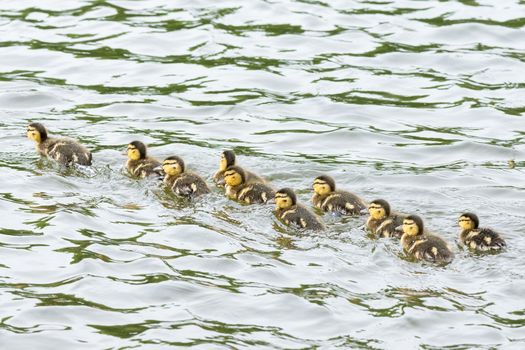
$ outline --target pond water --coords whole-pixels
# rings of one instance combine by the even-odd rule
[[[18,0],[0,4],[0,211],[0,345],[2,349],[161,349],[183,347],[199,349],[411,349],[525,349],[525,273],[523,255],[525,248],[525,156],[525,30],[525,1],[404,1],[299,0],[85,1]],[[234,149],[241,165],[266,177],[275,188],[293,187],[302,202],[309,205],[312,179],[323,173],[333,175],[339,186],[367,199],[384,198],[398,211],[421,214],[429,230],[438,233],[453,246],[457,258],[446,267],[408,261],[394,239],[371,240],[362,229],[365,218],[341,218],[325,215],[326,231],[310,233],[283,227],[272,215],[272,206],[245,206],[226,199],[219,190],[192,203],[176,199],[154,180],[132,180],[123,170],[126,143],[138,138],[149,145],[150,154],[161,159],[174,154],[182,156],[190,169],[203,175],[210,184],[222,149]],[[92,169],[67,170],[39,158],[24,132],[29,121],[42,121],[52,134],[77,138],[94,152]],[[472,255],[457,245],[457,216],[465,210],[476,212],[484,225],[501,231],[510,247],[498,255]]]

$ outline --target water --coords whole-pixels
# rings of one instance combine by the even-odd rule
[[[2,169],[0,188],[0,346],[6,349],[161,349],[183,347],[199,349],[358,349],[521,349],[525,348],[524,212],[524,59],[524,1],[263,1],[4,1],[0,6],[0,165]],[[302,202],[309,201],[311,180],[322,172],[334,176],[340,188],[351,190],[367,199],[386,198],[396,210],[422,215],[429,230],[439,233],[455,247],[456,259],[446,268],[407,261],[395,240],[371,240],[362,230],[364,218],[339,219],[326,215],[327,231],[313,234],[286,229],[271,216],[271,206],[244,206],[228,200],[218,191],[193,203],[177,200],[154,181],[131,180],[122,170],[125,145],[136,138],[150,145],[150,154],[161,158],[178,153],[191,169],[211,179],[223,148],[235,149],[241,165],[264,175],[276,187],[295,187]],[[52,134],[78,138],[94,152],[94,169],[67,170],[38,158],[30,141],[23,137],[28,121],[44,122]],[[466,209],[479,213],[482,223],[503,232],[510,246],[504,254],[474,256],[457,247],[457,216]]]

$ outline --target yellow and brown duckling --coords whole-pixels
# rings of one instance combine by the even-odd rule
[[[314,179],[313,186],[314,194],[312,198],[312,201],[315,206],[326,212],[332,212],[345,215],[358,215],[361,211],[367,207],[366,203],[361,198],[354,194],[346,191],[336,190],[335,181],[330,176],[322,175]]]
[[[369,217],[366,224],[368,230],[375,235],[381,237],[392,237],[401,238],[403,231],[397,228],[403,224],[403,220],[405,216],[391,211],[389,203],[382,199],[377,199],[371,202],[370,202],[368,207]]]
[[[283,188],[275,193],[275,198],[276,208],[274,212],[277,217],[278,218],[287,225],[294,225],[304,229],[319,230],[324,229],[324,225],[315,214],[302,205],[297,203],[297,198],[293,190],[289,188]]]
[[[221,154],[221,158],[219,163],[219,167],[218,171],[214,174],[213,179],[218,187],[225,187],[224,174],[227,168],[231,166],[236,165],[236,157],[234,152],[230,150],[226,150]],[[245,170],[246,178],[246,183],[262,183],[265,181],[261,177],[249,171]]]
[[[234,199],[248,204],[259,203],[266,203],[274,197],[274,190],[270,187],[263,183],[257,182],[247,182],[247,175],[245,170],[238,166],[229,166],[224,173],[224,177],[226,194],[230,199]]]
[[[423,221],[418,215],[410,215],[403,219],[402,230],[403,228],[403,234],[401,238],[401,245],[407,254],[414,257],[419,260],[423,260],[438,263],[449,263],[454,257],[453,253],[445,241],[441,238],[435,235],[424,233],[424,226]]]
[[[496,251],[504,249],[506,247],[506,243],[499,233],[489,228],[479,228],[479,218],[475,214],[466,212],[462,214],[458,219],[458,223],[461,229],[460,235],[459,237],[462,244],[471,249],[477,251]]]
[[[179,156],[170,156],[163,161],[162,168],[165,174],[164,183],[176,194],[183,197],[193,197],[209,193],[210,191],[205,181],[201,177],[194,173],[186,171],[184,161]]]
[[[68,138],[57,138],[49,137],[46,129],[41,123],[30,123],[27,128],[27,137],[36,142],[36,149],[39,154],[47,157],[67,166],[75,164],[88,166],[92,164],[92,156],[90,151],[76,141]]]
[[[130,174],[135,177],[144,178],[151,175],[156,175],[160,176],[162,173],[159,167],[162,164],[156,159],[147,155],[147,148],[145,144],[139,141],[134,141],[129,143],[127,147],[127,156],[128,158],[126,164],[127,169]]]

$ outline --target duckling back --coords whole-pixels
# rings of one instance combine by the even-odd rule
[[[312,197],[312,201],[315,206],[321,209],[326,212],[335,212],[344,215],[358,215],[361,211],[367,207],[366,203],[362,199],[356,195],[352,193],[345,191],[335,191],[331,193],[326,195],[320,195],[316,194]]]
[[[289,208],[283,209],[275,209],[275,215],[282,221],[287,225],[293,225],[297,226],[301,228],[315,230],[320,230],[324,229],[324,226],[317,216],[302,205],[298,204]]]
[[[74,140],[63,138],[49,138],[37,145],[38,152],[64,165],[69,166],[75,164],[90,166],[92,163],[92,153],[83,146]]]
[[[404,248],[408,254],[414,256],[416,259],[421,260],[438,263],[448,263],[453,260],[454,255],[445,241],[436,235],[425,234],[412,238],[414,239],[406,238],[404,234],[401,241]]]
[[[172,183],[171,188],[174,193],[180,196],[187,197],[192,197],[199,196],[205,194],[210,193],[210,190],[205,182],[201,177],[196,174],[188,172],[184,172],[173,180]]]
[[[128,160],[126,164],[128,172],[133,176],[137,177],[142,178],[152,175],[156,175],[161,176],[162,172],[160,168],[161,164],[158,160],[150,157],[134,160]]]
[[[498,233],[491,229],[487,228],[477,228],[479,229],[466,230],[462,231],[460,235],[460,240],[464,245],[473,250],[480,251],[496,251],[504,249],[506,247],[506,243],[502,237]]]
[[[275,196],[275,191],[268,186],[262,183],[248,183],[242,185],[242,188],[237,191],[237,200],[244,202],[248,204],[259,203],[266,203]]]
[[[390,237],[401,238],[403,231],[397,228],[402,225],[405,217],[404,215],[394,213],[388,217],[381,219],[376,219],[369,217],[366,224],[369,231],[375,235],[381,237]]]

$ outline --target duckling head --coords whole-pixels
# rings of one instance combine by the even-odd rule
[[[42,124],[38,123],[32,123],[28,125],[27,130],[27,137],[37,143],[40,143],[46,140],[48,136],[47,135],[47,131],[45,127]]]
[[[381,199],[377,199],[369,203],[368,210],[368,211],[371,217],[374,219],[378,220],[383,219],[389,216],[391,211],[389,203],[386,201]]]
[[[408,215],[403,221],[403,233],[410,236],[415,236],[423,233],[424,231],[424,227],[423,220],[417,215]]]
[[[230,166],[231,166],[235,165],[235,161],[236,159],[235,154],[233,151],[229,150],[225,150],[221,155],[221,157],[219,165],[219,169],[220,171],[224,171]]]
[[[129,143],[127,147],[127,153],[128,159],[133,160],[137,160],[146,158],[147,150],[146,145],[143,143],[139,141],[134,141],[130,143]]]
[[[283,188],[281,189],[275,193],[275,197],[276,209],[286,209],[296,204],[297,203],[297,199],[295,194],[293,190],[289,188]]]
[[[335,182],[330,176],[324,175],[323,175],[316,177],[313,183],[313,188],[315,193],[321,196],[326,195],[334,191],[336,187]]]
[[[185,170],[185,166],[184,162],[181,157],[175,156],[170,156],[163,161],[162,168],[165,174],[172,176],[176,176],[182,174]]]
[[[233,187],[240,185],[244,183],[246,179],[246,173],[241,167],[233,165],[234,166],[229,166],[226,170],[224,174],[224,178],[226,185]]]
[[[459,217],[458,222],[459,225],[462,230],[468,230],[477,229],[479,225],[479,218],[475,214],[469,212],[465,213],[464,213]]]

